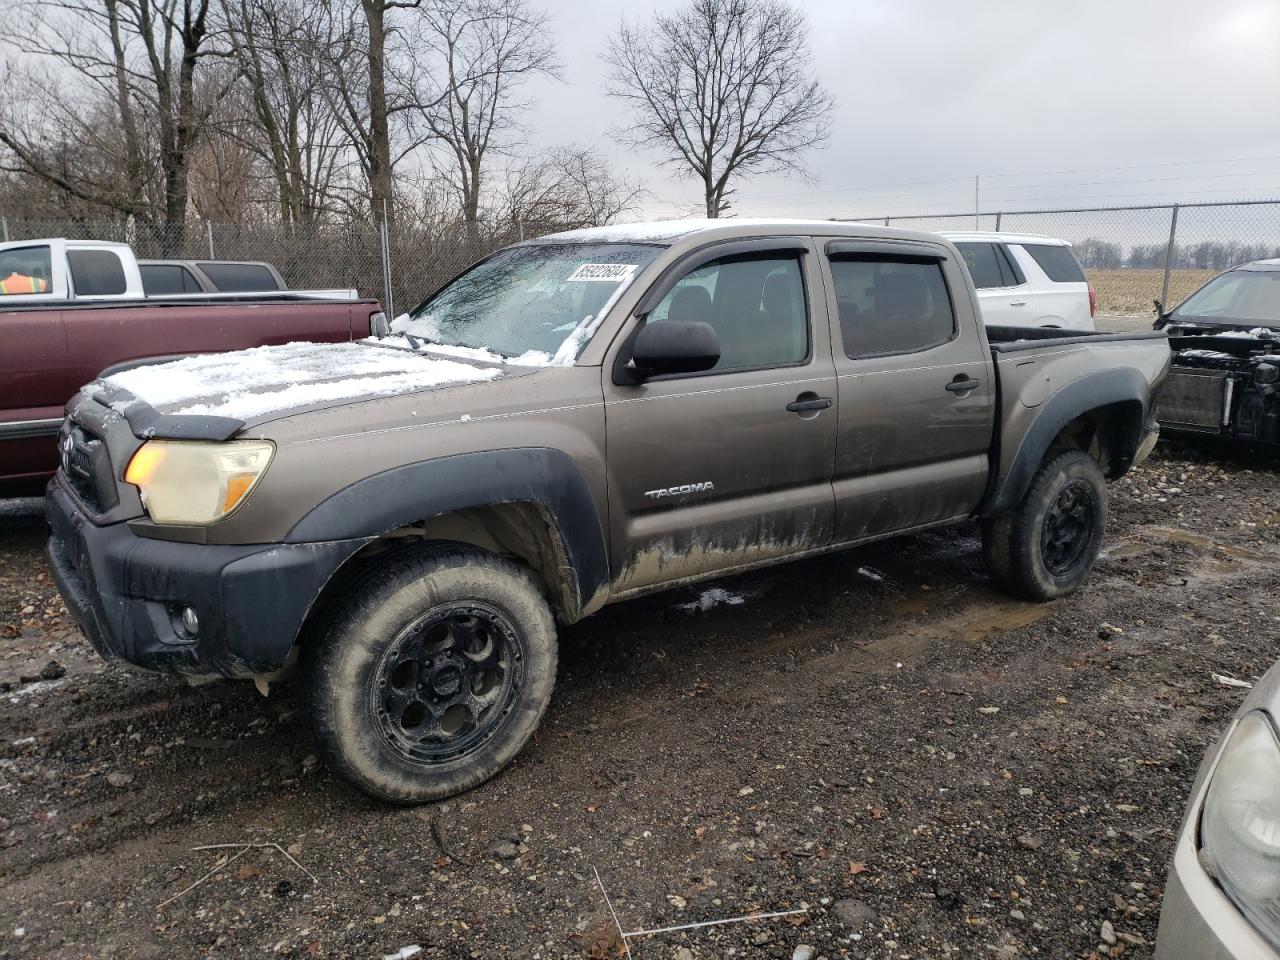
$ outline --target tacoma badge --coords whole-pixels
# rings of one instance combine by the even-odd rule
[[[644,497],[655,499],[698,493],[709,493],[714,491],[714,484],[710,481],[699,482],[645,491]]]

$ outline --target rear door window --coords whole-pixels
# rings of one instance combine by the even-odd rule
[[[0,297],[48,293],[51,289],[52,273],[52,261],[50,247],[46,245],[34,245],[6,250],[0,253]]]
[[[145,294],[149,296],[160,295],[169,295],[199,292],[201,288],[192,273],[183,266],[174,264],[142,264],[140,268]]]
[[[850,255],[833,257],[830,264],[836,295],[844,350],[849,357],[855,359],[916,352],[936,347],[953,339],[956,334],[956,321],[940,262],[935,260]]]
[[[110,296],[124,294],[127,289],[127,282],[120,256],[109,250],[82,249],[67,251],[67,260],[76,296]]]
[[[1057,245],[1025,243],[1020,245],[1027,251],[1052,282],[1073,283],[1085,283],[1085,276],[1070,247]]]
[[[1000,287],[1010,285],[1006,276],[1001,268],[1001,256],[996,244],[988,242],[959,242],[955,244],[964,259],[976,288],[980,289]]]
[[[229,262],[209,262],[204,261],[196,263],[201,271],[212,281],[220,292],[259,292],[277,290],[279,286],[272,271],[262,264]]]

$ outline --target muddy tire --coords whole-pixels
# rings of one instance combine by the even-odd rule
[[[385,560],[359,573],[325,617],[305,661],[304,679],[320,753],[327,765],[357,788],[381,800],[399,804],[423,803],[451,796],[480,785],[510,763],[534,733],[551,698],[557,663],[557,643],[553,615],[532,577],[518,565],[483,551],[449,544],[433,544],[390,553]]]
[[[1104,477],[1095,459],[1080,451],[1068,451],[1050,455],[1041,465],[1019,505],[1012,512],[983,525],[984,558],[990,575],[1004,590],[1031,600],[1052,600],[1073,592],[1084,581],[1097,557],[1102,542],[1107,516],[1107,494]]]

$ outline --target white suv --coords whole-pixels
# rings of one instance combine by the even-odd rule
[[[1059,239],[1033,235],[975,231],[971,232],[939,232],[958,248],[965,260],[975,285],[985,324],[996,326],[1049,327],[1093,331],[1097,297],[1067,242]]]

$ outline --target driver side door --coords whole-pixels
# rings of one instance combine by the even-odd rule
[[[755,564],[826,545],[833,535],[834,499],[831,483],[836,441],[835,376],[821,275],[812,241],[806,238],[728,242],[699,251],[646,317],[632,317],[604,364],[612,566],[615,593],[629,593]],[[627,349],[641,325],[668,320],[705,321],[714,328],[721,347],[720,361],[710,370],[631,381],[626,375]]]

